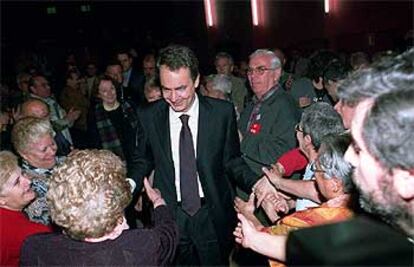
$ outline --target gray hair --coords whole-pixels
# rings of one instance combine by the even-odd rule
[[[42,137],[48,133],[52,138],[54,136],[54,132],[51,124],[48,119],[43,119],[31,117],[27,117],[20,120],[15,124],[12,130],[12,142],[16,151],[20,154],[22,152],[26,151],[30,145],[35,143]]]
[[[373,98],[385,93],[398,90],[402,88],[409,88],[413,89],[414,79],[414,48],[413,48],[395,57],[385,57],[381,60],[372,64],[369,68],[358,70],[351,74],[338,88],[338,97],[346,104],[350,106],[355,106],[360,102],[366,99]]]
[[[16,171],[19,167],[17,158],[12,152],[8,151],[0,151],[0,167],[1,165],[0,172],[0,194],[3,190],[4,185],[9,179],[12,173]]]
[[[343,187],[345,193],[351,193],[354,187],[352,180],[352,165],[344,159],[345,152],[350,144],[352,139],[349,133],[348,133],[338,135],[336,134],[329,134],[324,137],[321,144],[318,154],[318,158],[320,166],[325,172],[324,179],[330,179],[333,177],[342,181]]]
[[[279,58],[275,55],[275,53],[267,49],[258,49],[252,53],[249,57],[250,60],[255,57],[260,56],[266,56],[271,58],[271,68],[279,68],[281,67],[281,63]]]
[[[232,93],[231,92],[232,88],[232,84],[228,76],[227,75],[219,74],[213,77],[212,83],[213,89],[220,91],[226,94]]]
[[[231,55],[225,52],[220,52],[216,54],[215,58],[215,62],[216,62],[221,58],[225,58],[229,60],[230,65],[234,65],[234,61]]]
[[[390,92],[380,96],[375,100],[371,110],[367,113],[365,121],[363,125],[362,135],[368,151],[380,162],[382,166],[388,169],[392,169],[397,168],[414,172],[414,90],[402,87],[402,90]]]
[[[339,134],[344,132],[345,130],[340,116],[334,109],[330,104],[322,102],[318,102],[313,104],[304,110],[301,120],[300,124],[302,125],[304,135],[310,135],[313,146],[314,145],[315,149],[319,149],[321,142],[323,137],[329,134]]]

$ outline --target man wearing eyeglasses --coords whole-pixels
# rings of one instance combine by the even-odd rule
[[[279,84],[279,80],[281,75],[281,63],[274,53],[268,50],[260,49],[250,55],[249,66],[247,73],[248,79],[254,94],[253,101],[247,105],[241,115],[239,125],[239,129],[242,135],[241,150],[245,157],[246,162],[253,171],[258,174],[262,173],[261,167],[274,163],[282,154],[295,147],[296,143],[294,126],[298,122],[299,118],[298,110],[291,96],[283,90]]]

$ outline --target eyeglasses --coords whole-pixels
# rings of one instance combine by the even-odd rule
[[[295,127],[295,131],[303,133],[304,132],[302,128],[301,130],[300,124],[296,124]]]
[[[274,68],[267,68],[263,66],[259,66],[261,67],[253,68],[248,68],[246,72],[248,76],[249,75],[253,75],[251,74],[255,73],[259,75],[263,75],[265,71],[274,70],[276,69]]]
[[[326,171],[321,169],[317,169],[317,167],[315,163],[311,165],[310,170],[315,173],[319,172],[320,173],[326,173]]]

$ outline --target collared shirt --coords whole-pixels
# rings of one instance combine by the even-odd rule
[[[299,197],[296,201],[296,211],[306,210],[307,209],[313,207],[318,207],[319,205],[319,204],[308,199],[300,198]],[[314,173],[312,170],[312,166],[314,163],[315,162],[310,162],[307,166],[302,180],[306,181],[310,181],[314,175]]]
[[[187,112],[175,112],[170,106],[169,111],[170,133],[171,147],[173,160],[174,164],[175,174],[175,183],[177,198],[177,202],[181,201],[180,180],[180,168],[179,145],[179,141],[182,123],[179,117],[183,114],[189,115],[189,127],[191,131],[194,147],[195,155],[197,158],[197,141],[198,131],[199,109],[199,102],[198,97],[196,94],[193,104]],[[204,193],[202,189],[198,174],[197,172],[197,178],[199,190],[200,197],[204,197]]]
[[[261,99],[258,99],[256,95],[254,95],[252,100],[254,104],[253,110],[252,111],[248,122],[246,131],[250,131],[249,130],[253,123],[259,121],[261,117],[260,110],[263,102],[270,98],[276,91],[278,88],[279,90],[279,86],[278,84],[273,87],[267,92],[265,93]]]

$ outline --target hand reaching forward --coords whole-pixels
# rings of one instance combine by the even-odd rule
[[[154,208],[155,208],[161,205],[166,205],[166,203],[161,194],[159,190],[156,188],[151,187],[151,186],[147,178],[144,178],[144,187],[147,195],[150,200],[153,204]]]

